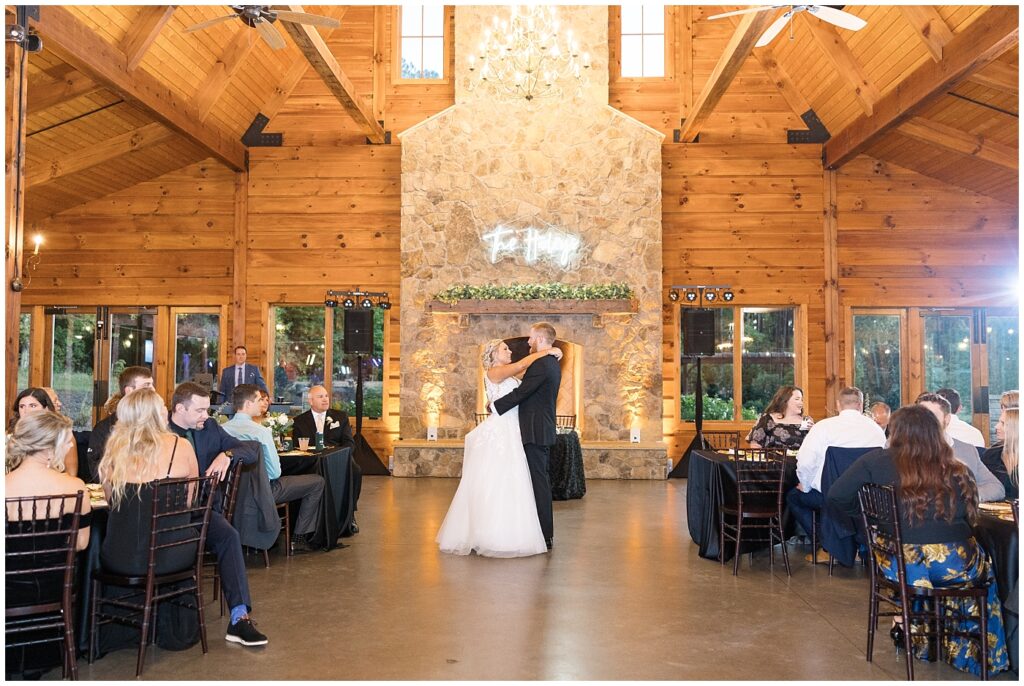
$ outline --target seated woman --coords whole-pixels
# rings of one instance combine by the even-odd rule
[[[1018,465],[1019,445],[1019,408],[1011,407],[1002,410],[996,429],[997,443],[987,450],[982,456],[982,461],[1004,486],[1007,500],[1019,499]]]
[[[852,515],[859,514],[858,491],[863,484],[892,485],[896,491],[900,512],[907,585],[936,588],[965,585],[981,578],[991,581],[984,610],[987,614],[989,673],[993,674],[1008,668],[1008,654],[994,575],[985,555],[973,536],[971,524],[977,517],[978,492],[973,477],[967,467],[955,458],[934,415],[925,407],[915,405],[902,408],[891,417],[889,447],[875,450],[861,457],[834,482],[827,497],[829,503]],[[962,636],[951,636],[946,633],[943,653],[950,664],[957,669],[980,675],[979,647]],[[974,599],[951,599],[946,601],[962,615],[978,614]],[[890,581],[897,582],[897,565],[891,559],[877,559],[879,570]],[[929,649],[927,638],[914,636],[914,650],[918,658],[927,660]],[[961,619],[958,631],[978,631],[978,620]],[[898,647],[903,645],[903,629],[895,623],[891,636]]]
[[[22,417],[49,410],[55,413],[59,413],[50,396],[45,389],[30,387],[18,394],[13,405],[13,417],[8,431],[13,431],[18,421]],[[62,460],[58,463],[68,475],[78,475],[78,466],[77,445],[73,433],[68,430],[65,442],[66,446]]]
[[[117,422],[111,432],[98,470],[111,507],[106,534],[101,550],[101,562],[104,570],[128,576],[140,576],[146,574],[150,534],[149,530],[155,483],[167,478],[193,478],[198,476],[198,466],[195,453],[190,443],[167,430],[167,410],[158,394],[153,389],[143,388],[124,396],[117,405]],[[163,574],[184,569],[195,562],[196,551],[194,546],[181,546],[160,550],[157,561],[157,574]],[[170,542],[193,535],[187,530],[181,530],[160,542]]]
[[[768,406],[746,438],[752,448],[767,448],[795,450],[800,447],[807,433],[813,424],[813,420],[808,416],[803,415],[804,405],[802,389],[794,386],[783,386],[778,389]]]

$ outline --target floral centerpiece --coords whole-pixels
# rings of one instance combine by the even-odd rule
[[[282,438],[288,433],[293,424],[293,420],[284,412],[278,413],[268,413],[260,423],[264,426],[270,428],[274,436],[275,442],[280,447]]]

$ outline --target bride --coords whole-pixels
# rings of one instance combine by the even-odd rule
[[[474,551],[479,555],[491,557],[519,557],[548,552],[538,519],[532,484],[522,442],[517,407],[500,416],[493,414],[466,435],[461,481],[436,539],[442,552],[464,555]],[[517,378],[536,360],[548,353],[561,359],[562,353],[556,348],[532,354],[513,364],[509,347],[500,338],[487,343],[482,355],[488,404],[512,391],[519,383]]]

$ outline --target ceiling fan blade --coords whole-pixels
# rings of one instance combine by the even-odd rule
[[[761,36],[755,44],[755,47],[763,47],[771,43],[778,34],[784,29],[793,12],[786,12],[775,20]]]
[[[205,21],[184,29],[183,33],[190,33],[205,29],[216,24],[232,19],[236,19],[240,15],[232,14]]]
[[[815,16],[825,21],[845,29],[856,31],[862,29],[868,22],[850,13],[827,6],[809,6],[808,11]]]
[[[784,6],[764,6],[760,7],[756,7],[722,13],[707,17],[708,20],[712,20],[716,19],[745,14],[777,9]]]
[[[306,25],[314,25],[329,28],[338,28],[341,22],[334,18],[306,13],[280,10],[275,10],[278,19]]]
[[[260,35],[272,49],[277,50],[285,48],[286,44],[284,39],[279,32],[273,25],[266,21],[260,21],[255,24],[255,28]]]

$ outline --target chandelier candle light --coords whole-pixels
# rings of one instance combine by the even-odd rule
[[[585,83],[584,72],[591,67],[589,53],[579,53],[579,47],[570,28],[562,37],[556,8],[551,6],[514,6],[509,20],[493,16],[492,25],[484,31],[484,39],[478,47],[478,54],[469,55],[469,70],[479,76],[479,83],[489,85],[496,95],[508,100],[532,100],[561,95],[559,82],[572,79],[576,84],[578,94]]]

